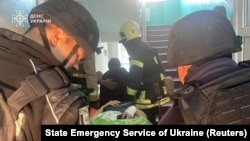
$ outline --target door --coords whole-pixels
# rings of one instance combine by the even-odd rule
[[[235,28],[237,34],[243,37],[242,52],[236,53],[235,55],[235,59],[236,61],[249,60],[250,58],[250,0],[234,0],[234,13],[233,24]]]

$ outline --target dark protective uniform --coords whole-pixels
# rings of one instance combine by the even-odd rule
[[[0,130],[5,132],[0,132],[1,139],[5,140],[12,135],[22,140],[29,141],[38,141],[42,138],[40,136],[41,124],[78,124],[79,116],[79,110],[81,107],[89,105],[85,95],[69,84],[70,80],[67,74],[67,71],[61,66],[59,61],[45,48],[22,35],[20,35],[9,30],[0,28],[0,41],[1,45],[0,52],[1,75],[0,80],[0,97],[7,101],[11,109],[12,115],[8,120],[12,118],[20,124],[20,126],[12,125],[3,118],[6,114],[3,109],[3,105],[0,106],[0,115],[5,115],[0,117],[0,124],[1,122]],[[11,132],[13,128],[16,129],[16,132]],[[2,133],[6,133],[8,130],[8,135]]]
[[[187,84],[180,90],[175,93],[175,95],[178,99],[178,104],[186,124],[249,124],[250,122],[249,115],[250,117],[250,98],[249,100],[250,92],[250,61],[240,62],[238,66],[235,64],[234,66],[233,60],[224,58],[220,58],[209,62],[197,68],[192,68],[192,73],[187,76]],[[207,72],[205,74],[199,72]],[[193,78],[196,81],[192,81]]]
[[[136,106],[144,111],[147,115],[150,121],[154,123],[156,116],[158,112],[158,106],[166,103],[170,101],[169,97],[167,97],[167,92],[166,88],[164,84],[164,70],[162,66],[161,60],[159,58],[157,51],[148,47],[148,45],[141,41],[141,38],[136,38],[128,42],[124,43],[130,57],[130,64],[129,75],[127,85],[127,95],[136,102]]]
[[[174,101],[176,102],[173,106],[161,119],[159,123],[160,124],[182,123],[182,117],[174,118],[181,115],[186,124],[249,124],[250,107],[249,92],[249,68],[246,68],[247,65],[238,65],[232,58],[232,53],[238,52],[242,50],[241,46],[242,40],[240,36],[237,36],[229,20],[225,17],[212,10],[198,10],[178,20],[171,28],[168,39],[168,65],[172,67],[181,67],[177,69],[182,71],[181,66],[187,67],[192,66],[187,70],[184,71],[188,74],[184,76],[184,86],[174,93]]]
[[[112,90],[108,88],[103,85],[100,85],[100,106],[104,105],[105,104],[111,100],[115,100],[124,101],[126,100],[125,94],[126,90],[126,84],[128,76],[128,72],[125,68],[119,67],[115,67],[108,70],[108,71],[103,74],[102,78],[103,80],[108,79],[113,79],[111,80],[117,83],[116,89]]]

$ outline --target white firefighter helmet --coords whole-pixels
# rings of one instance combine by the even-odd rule
[[[140,37],[141,37],[140,27],[139,26],[136,22],[132,20],[129,20],[127,21],[121,26],[120,31],[120,35],[121,39],[120,41],[121,43],[126,42],[133,39]]]

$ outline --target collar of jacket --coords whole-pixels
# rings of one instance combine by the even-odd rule
[[[239,68],[235,61],[230,58],[224,57],[225,58],[220,58],[214,59],[203,64],[199,66],[195,66],[195,65],[190,68],[186,77],[185,78],[185,83],[187,83],[196,80],[194,81],[199,81],[201,85],[212,80],[217,78],[226,74],[234,71],[238,69],[240,69]]]

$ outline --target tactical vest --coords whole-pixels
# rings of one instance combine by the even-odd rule
[[[0,71],[1,75],[0,80],[0,116],[0,124],[1,122],[0,131],[0,138],[3,140],[24,140],[29,141],[40,140],[40,124],[78,124],[79,119],[84,116],[80,111],[89,104],[85,95],[79,91],[70,86],[70,78],[64,68],[60,66],[60,62],[45,49],[35,42],[22,35],[20,35],[9,30],[0,28],[0,64],[2,65]],[[33,62],[38,62],[35,66]]]
[[[250,105],[249,107],[250,101],[250,68],[245,68],[235,72],[231,73],[210,82],[200,86],[198,82],[194,82],[190,84],[184,85],[181,89],[174,93],[174,98],[178,98],[178,104],[181,110],[184,119],[186,124],[250,124]]]

